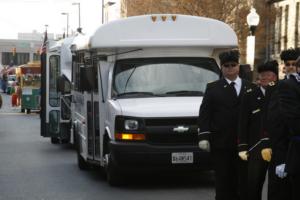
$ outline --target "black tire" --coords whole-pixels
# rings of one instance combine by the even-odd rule
[[[71,141],[67,138],[63,138],[65,139],[61,139],[62,144],[67,144]]]
[[[55,137],[51,137],[51,143],[54,144],[58,144],[59,142],[59,138]]]
[[[107,182],[108,182],[110,186],[119,186],[123,184],[123,183],[122,179],[121,174],[118,170],[111,156],[111,154],[108,154],[108,161],[105,171],[106,169],[106,174]]]
[[[26,109],[26,114],[30,114],[31,112],[31,110],[30,109]]]
[[[23,108],[21,108],[21,112],[24,113],[25,111],[25,109]]]
[[[80,170],[89,170],[90,168],[89,164],[88,164],[80,154],[80,140],[78,138],[79,138],[79,134],[78,136],[76,132],[75,134],[76,136],[78,140],[77,141],[76,145],[77,159],[77,163]]]
[[[77,160],[78,166],[80,170],[89,170],[90,168],[89,164],[88,164],[80,154],[78,150],[77,151]]]
[[[77,145],[79,144],[77,140],[79,139],[77,139],[78,137],[77,133],[76,135],[75,125],[73,125],[73,126],[72,130],[73,128],[72,132],[69,133],[72,134],[73,134],[73,145],[72,145],[76,150]]]

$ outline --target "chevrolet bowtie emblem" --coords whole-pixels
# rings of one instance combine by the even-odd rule
[[[174,133],[175,132],[182,133],[187,131],[190,129],[188,127],[180,126],[173,128]]]

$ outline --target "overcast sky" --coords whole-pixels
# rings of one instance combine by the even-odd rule
[[[67,25],[67,15],[61,15],[62,12],[69,12],[69,33],[78,27],[78,5],[72,5],[73,2],[80,2],[81,14],[81,26],[84,32],[89,33],[96,29],[95,28],[101,24],[101,6],[102,0],[0,0],[0,39],[17,39],[17,32],[31,32],[35,30],[42,33],[45,29],[45,24],[48,24],[48,33],[62,34]]]

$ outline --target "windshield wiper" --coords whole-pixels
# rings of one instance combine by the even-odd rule
[[[162,95],[157,95],[151,92],[123,92],[125,93],[120,93],[116,95],[117,97],[126,96],[160,96]]]
[[[205,94],[201,91],[193,91],[183,90],[180,90],[176,91],[171,91],[164,93],[169,95],[184,96],[202,96]]]

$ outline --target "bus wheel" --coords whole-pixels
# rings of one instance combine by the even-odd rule
[[[62,144],[67,144],[71,141],[67,138],[63,138],[65,139],[61,139]]]
[[[21,112],[24,113],[25,111],[25,109],[23,108],[21,108]]]
[[[59,138],[55,137],[51,137],[51,143],[54,144],[58,144],[59,142]]]
[[[111,154],[106,154],[105,157],[106,162],[106,166],[105,166],[107,182],[112,186],[118,186],[122,185],[120,173],[119,173],[111,156]]]
[[[77,151],[77,158],[78,166],[80,170],[89,170],[89,165],[80,154],[78,150]]]
[[[31,110],[30,109],[26,109],[26,114],[30,114],[31,112]]]
[[[77,156],[77,160],[78,166],[80,170],[89,170],[90,168],[89,164],[87,163],[81,155],[80,152],[80,140],[76,140],[78,141],[76,147]]]

